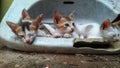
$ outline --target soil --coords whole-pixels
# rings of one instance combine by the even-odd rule
[[[14,50],[4,47],[1,49],[0,50],[0,68],[120,68],[120,54],[116,55],[98,55],[82,54],[71,54],[73,55],[67,54],[52,54],[48,53],[50,54],[44,53],[46,54],[42,53],[31,52],[27,53],[29,52],[23,52]]]
[[[71,54],[73,55],[67,54],[56,54],[48,53],[50,54],[45,53],[45,54],[43,53],[29,52],[30,53],[26,52],[18,51],[10,49],[5,47],[1,48],[1,45],[0,47],[0,68],[120,68],[120,54],[114,55],[97,55],[93,54],[95,55],[85,54]],[[108,1],[112,6],[113,4],[113,8],[119,11],[120,11],[120,6],[119,8],[120,2],[119,4],[120,0],[105,0]]]

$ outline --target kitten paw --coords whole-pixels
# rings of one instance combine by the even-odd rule
[[[54,38],[59,38],[63,36],[59,33],[54,33],[53,37],[54,35]]]
[[[65,38],[69,38],[73,35],[69,34],[64,34],[64,35]]]
[[[46,37],[54,37],[52,35],[48,34],[47,33]]]

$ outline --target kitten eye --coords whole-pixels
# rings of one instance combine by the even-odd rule
[[[30,36],[34,36],[32,33]]]
[[[75,26],[74,22],[73,21],[72,25]]]
[[[34,36],[34,34],[29,34],[29,36]]]
[[[117,35],[120,36],[120,34]]]
[[[113,37],[116,37],[116,35],[113,35]]]
[[[65,25],[66,27],[70,26],[67,22]]]
[[[23,38],[24,36],[25,35],[20,35],[18,36]]]

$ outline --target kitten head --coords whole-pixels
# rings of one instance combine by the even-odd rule
[[[120,31],[116,28],[111,25],[113,24],[111,24],[109,19],[107,19],[101,24],[100,28],[103,38],[111,41],[119,41],[120,39]]]
[[[61,15],[57,10],[54,14],[54,23],[57,29],[62,32],[65,33],[70,33],[74,32],[74,26],[73,17],[73,13],[70,13],[68,17],[65,17],[61,16]]]
[[[20,25],[13,23],[9,21],[7,21],[8,26],[9,26],[14,33],[23,41],[28,44],[31,44],[34,40],[37,34],[37,31],[39,27],[42,17],[42,15],[38,16],[36,19],[32,20],[31,21],[30,17],[25,9],[23,9],[22,14],[22,19]]]

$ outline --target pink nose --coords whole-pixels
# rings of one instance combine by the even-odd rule
[[[31,43],[30,40],[26,40],[26,43],[29,44]]]
[[[74,28],[71,28],[71,32],[74,32]]]

